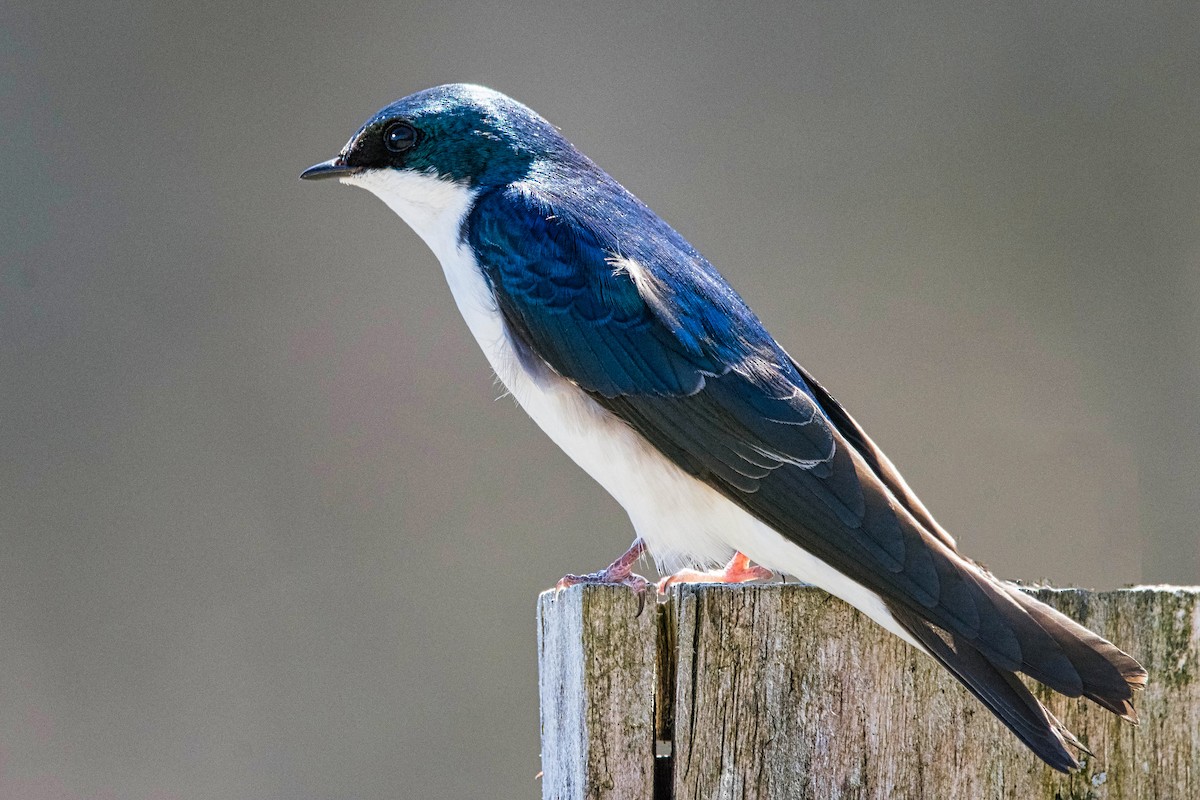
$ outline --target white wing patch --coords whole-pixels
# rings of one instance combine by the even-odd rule
[[[614,275],[626,274],[631,278],[639,294],[656,315],[661,320],[674,330],[680,329],[680,321],[672,308],[665,301],[663,288],[660,281],[638,261],[617,253],[612,253],[604,260],[612,266]]]

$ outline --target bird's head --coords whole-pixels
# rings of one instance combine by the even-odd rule
[[[460,218],[468,199],[487,189],[520,180],[540,160],[582,158],[554,127],[534,111],[503,94],[483,87],[465,84],[450,84],[421,91],[392,103],[373,115],[351,138],[336,157],[308,168],[300,176],[304,179],[338,178],[344,183],[365,187],[380,197],[432,245],[431,236]]]

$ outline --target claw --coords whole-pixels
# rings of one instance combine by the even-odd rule
[[[638,617],[644,608],[649,582],[646,578],[632,572],[633,566],[646,550],[645,543],[638,537],[626,552],[606,568],[596,572],[581,575],[567,574],[557,582],[556,589],[560,590],[579,584],[615,584],[628,586],[637,594],[639,601],[638,612],[634,615]]]

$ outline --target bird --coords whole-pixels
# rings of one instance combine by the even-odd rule
[[[682,235],[579,150],[537,112],[502,93],[476,85],[448,84],[416,92],[381,109],[364,123],[335,157],[304,170],[301,179],[332,179],[371,191],[412,228],[437,257],[458,308],[501,383],[543,431],[625,509],[637,536],[631,549],[604,571],[565,578],[565,583],[614,581],[642,587],[631,566],[647,549],[663,571],[721,563],[733,553],[724,571],[680,573],[678,579],[710,578],[737,582],[778,571],[836,595],[943,666],[1050,767],[1065,773],[1080,767],[1068,747],[1088,751],[1034,696],[1018,672],[1070,697],[1083,696],[1134,724],[1133,692],[1146,683],[1147,670],[1121,649],[959,553],[956,541],[935,520],[891,462],[835,397],[784,349],[727,281]]]

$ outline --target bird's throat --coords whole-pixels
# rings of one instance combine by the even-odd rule
[[[398,169],[374,169],[341,178],[342,183],[366,189],[377,196],[415,231],[444,263],[457,246],[462,224],[474,201],[477,192],[461,183],[431,175]]]

